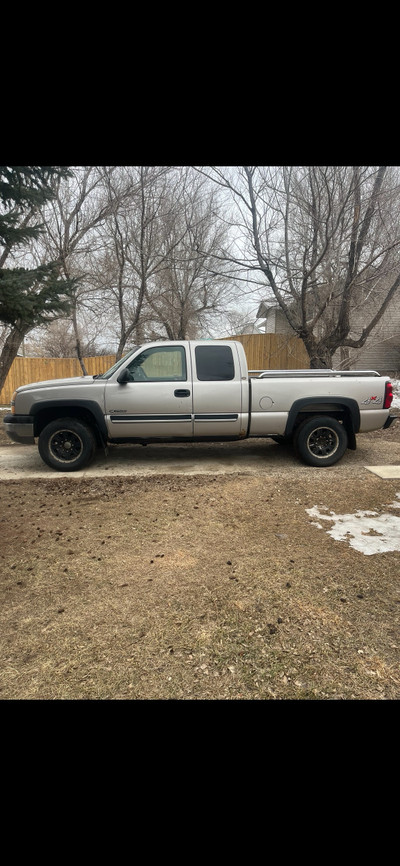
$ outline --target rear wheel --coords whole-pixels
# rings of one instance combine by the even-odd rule
[[[309,465],[316,466],[330,466],[339,461],[347,449],[348,443],[348,437],[345,427],[334,418],[327,416],[317,416],[303,422],[295,433],[295,447],[300,458]]]
[[[38,445],[40,456],[47,465],[56,470],[67,472],[76,471],[89,464],[94,454],[96,446],[95,438],[91,428],[81,421],[74,418],[60,418],[49,423],[42,431],[39,436]]]

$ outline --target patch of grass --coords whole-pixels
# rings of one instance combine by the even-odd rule
[[[354,509],[378,508],[395,499],[397,483],[366,474],[354,486],[337,470],[332,483],[332,473],[300,475],[295,485],[275,476],[155,476],[150,478],[72,479],[9,482],[0,488],[0,644],[1,648],[0,699],[9,700],[399,700],[400,694],[398,639],[400,553],[366,557],[312,526],[305,510],[318,503],[340,513]]]

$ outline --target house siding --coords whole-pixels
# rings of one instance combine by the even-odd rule
[[[333,368],[343,368],[359,370],[366,369],[372,369],[382,374],[393,375],[400,374],[400,291],[388,307],[382,317],[362,348],[358,349],[347,347],[341,347],[333,356],[332,364]],[[289,338],[295,333],[289,324],[281,308],[264,308],[266,333],[286,334]],[[372,319],[375,310],[372,302],[361,304],[357,311],[353,311],[352,318],[354,324],[349,336],[354,339],[358,339],[364,327]]]
[[[392,301],[362,348],[358,349],[343,347],[334,354],[334,365],[358,370],[365,369],[372,369],[382,374],[394,375],[400,372],[400,297],[398,294]],[[372,305],[360,305],[358,316],[353,315],[354,326],[349,336],[357,339],[366,323],[370,321],[374,313]]]

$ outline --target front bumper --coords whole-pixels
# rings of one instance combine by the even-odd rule
[[[391,426],[392,423],[396,420],[398,420],[398,416],[394,415],[390,415],[387,419],[384,425],[383,424],[383,429],[386,429]]]
[[[15,443],[29,445],[34,444],[34,424],[33,417],[29,415],[17,415],[7,414],[4,418],[4,423],[8,437]]]

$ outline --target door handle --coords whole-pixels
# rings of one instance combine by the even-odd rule
[[[182,397],[186,397],[190,396],[190,390],[183,389],[179,389],[174,391],[174,396],[178,398]]]

